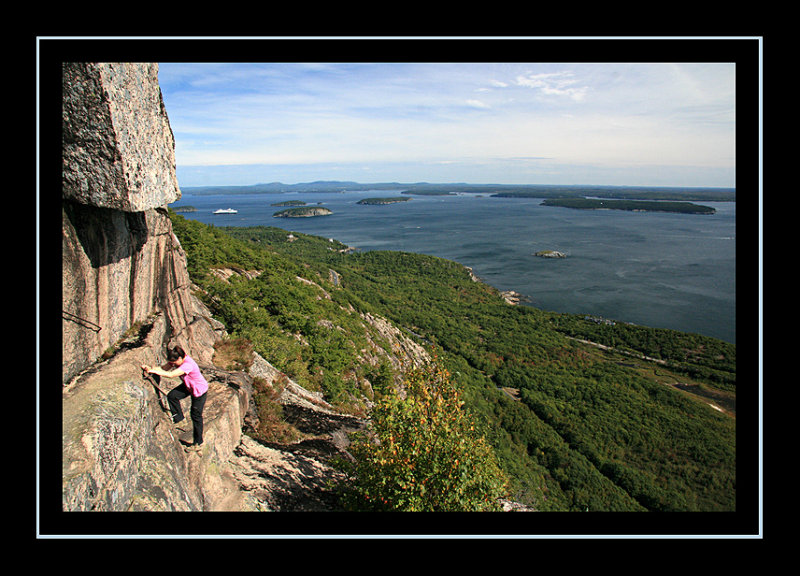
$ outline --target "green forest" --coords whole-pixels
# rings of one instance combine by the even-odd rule
[[[458,263],[427,255],[387,251],[353,252],[337,241],[269,227],[211,227],[170,212],[174,229],[186,253],[190,277],[201,289],[200,295],[231,335],[248,339],[256,351],[299,384],[321,392],[341,410],[362,414],[366,404],[358,376],[369,379],[377,393],[393,380],[392,365],[363,363],[360,353],[369,337],[355,311],[383,316],[431,350],[458,390],[464,405],[480,427],[510,485],[512,498],[543,511],[734,511],[736,499],[735,438],[736,350],[733,344],[694,334],[596,320],[584,315],[560,314],[506,303],[495,288],[474,280],[468,269]],[[223,281],[209,271],[224,266],[262,272],[251,281],[241,277]]]

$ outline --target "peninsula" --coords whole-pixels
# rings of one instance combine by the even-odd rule
[[[298,207],[294,208],[290,208],[274,213],[272,217],[281,218],[295,218],[310,217],[325,216],[333,214],[333,213],[330,209],[318,207]]]
[[[655,201],[645,200],[620,200],[577,198],[550,198],[542,201],[541,205],[562,207],[578,209],[601,210],[605,209],[614,210],[685,213],[690,214],[713,214],[717,211],[712,207],[694,204],[690,202]]]

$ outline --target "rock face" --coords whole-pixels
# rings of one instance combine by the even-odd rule
[[[67,200],[62,205],[62,380],[65,385],[130,331],[135,330],[157,307],[165,312],[169,329],[167,339],[190,350],[192,341],[213,343],[216,324],[198,321],[200,317],[209,317],[192,295],[183,250],[172,232],[171,223],[165,211],[160,208],[143,212],[125,212],[111,208],[102,208],[80,204]],[[210,344],[194,351],[198,361],[210,362]]]
[[[249,401],[249,379],[215,372],[210,365],[214,345],[225,332],[192,293],[184,255],[164,207],[180,197],[174,166],[174,142],[158,85],[156,64],[68,64],[63,65],[62,293],[63,479],[62,505],[65,510],[170,510],[237,509],[246,504],[231,476],[220,473],[218,464],[227,460],[240,441],[242,424]],[[205,411],[206,431],[203,456],[185,454],[177,431],[161,405],[156,387],[142,376],[141,364],[163,364],[166,346],[180,345],[199,362],[210,381],[211,390]],[[179,382],[162,384],[166,392]]]
[[[223,371],[212,364],[215,344],[227,333],[193,294],[183,250],[173,232],[165,205],[181,197],[175,175],[173,138],[159,92],[156,64],[64,64],[62,226],[62,510],[67,511],[239,511],[325,508],[324,487],[335,472],[317,457],[341,452],[347,444],[344,430],[363,425],[357,419],[337,415],[330,406],[284,377],[264,359],[257,356],[250,373]],[[204,413],[204,442],[201,454],[185,453],[183,445],[191,436],[191,422],[186,418],[183,432],[173,424],[163,395],[180,383],[171,379],[147,380],[140,365],[164,364],[166,348],[179,344],[197,361],[210,386]],[[306,439],[287,449],[263,446],[242,433],[254,424],[252,383],[255,378],[288,381],[278,402],[286,404],[289,417]]]

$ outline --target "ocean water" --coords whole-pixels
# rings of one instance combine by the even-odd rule
[[[700,215],[608,210],[597,211],[541,206],[541,199],[501,198],[469,193],[447,196],[411,196],[411,201],[380,206],[356,204],[362,198],[399,196],[401,190],[356,192],[223,195],[194,195],[187,191],[172,207],[192,204],[198,212],[183,213],[184,217],[219,226],[268,226],[335,239],[360,250],[397,250],[441,256],[470,267],[480,279],[501,290],[514,290],[526,296],[528,305],[557,312],[584,313],[618,321],[697,333],[736,343],[736,202],[697,202],[717,208],[715,215]],[[274,218],[272,214],[282,209],[271,204],[295,199],[331,209],[333,215],[313,218]],[[566,259],[550,259],[534,256],[538,250],[552,249],[568,254]],[[214,209],[235,208],[238,215],[214,215]]]

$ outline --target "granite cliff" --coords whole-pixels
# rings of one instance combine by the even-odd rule
[[[175,173],[174,142],[158,84],[157,64],[67,63],[63,65],[62,318],[62,506],[64,511],[188,510],[325,510],[327,480],[335,476],[325,458],[346,448],[346,432],[364,424],[359,419],[337,413],[321,399],[287,379],[256,353],[245,370],[227,370],[215,365],[215,348],[228,335],[194,294],[183,251],[173,231],[165,206],[181,197]],[[186,434],[173,425],[162,395],[178,383],[144,378],[140,365],[163,363],[167,346],[181,345],[197,361],[211,386],[205,410],[205,442],[201,454],[186,454],[182,447]],[[288,446],[266,446],[245,435],[258,424],[253,405],[253,383],[256,377],[269,384],[280,378],[283,387],[277,401],[285,406],[286,418],[302,432],[304,440]]]

